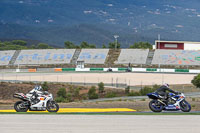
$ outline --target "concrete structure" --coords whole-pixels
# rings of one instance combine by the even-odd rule
[[[182,41],[162,41],[156,40],[155,42],[154,49],[168,49],[183,50],[200,50],[200,42],[196,42]]]
[[[82,49],[78,59],[77,61],[84,61],[85,64],[104,64],[109,51],[109,49]]]
[[[10,50],[6,51],[0,51],[0,66],[8,65],[10,60],[11,60],[13,55],[14,55],[15,51],[16,50]]]
[[[165,65],[187,65],[185,66],[194,65],[200,65],[200,51],[192,50],[170,50],[158,49],[156,50],[155,51],[154,56],[152,62],[152,64]]]
[[[74,54],[75,50],[76,49],[42,49],[38,50],[22,50],[18,57],[17,58],[15,62],[15,65],[22,64],[33,64],[37,65],[44,64],[63,64],[70,63],[71,60]]]
[[[130,64],[128,63],[135,64],[146,64],[146,60],[148,55],[149,50],[147,49],[122,49],[118,59],[115,63],[118,64]]]

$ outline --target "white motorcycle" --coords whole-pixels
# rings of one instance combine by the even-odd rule
[[[48,91],[41,91],[41,86],[36,86],[35,88],[25,95],[26,94],[20,93],[16,93],[12,96],[19,99],[21,99],[21,101],[17,101],[14,105],[14,109],[18,112],[27,112],[28,110],[31,111],[45,111],[47,110],[49,112],[57,112],[59,109],[59,105],[53,100],[53,96],[52,94],[47,92]]]

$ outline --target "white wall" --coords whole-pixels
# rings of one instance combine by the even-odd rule
[[[184,50],[200,50],[200,43],[184,43]]]

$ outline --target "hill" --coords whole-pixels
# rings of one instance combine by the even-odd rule
[[[200,11],[198,7],[200,1],[196,0],[186,1],[188,0],[163,0],[159,1],[139,0],[96,0],[28,0],[17,0],[13,2],[13,0],[0,0],[0,38],[10,39],[15,38],[34,40],[38,40],[52,45],[63,46],[64,41],[71,41],[79,45],[83,41],[98,45],[107,44],[114,41],[113,35],[116,34],[120,35],[119,40],[123,47],[127,47],[137,41],[148,41],[153,43],[159,33],[161,35],[161,39],[166,40],[176,40],[199,41],[198,32],[199,34],[200,27],[198,23],[200,19]]]

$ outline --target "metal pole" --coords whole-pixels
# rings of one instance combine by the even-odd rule
[[[158,34],[158,41],[159,39],[158,45],[158,49],[160,49],[160,34]]]
[[[118,87],[118,78],[116,78],[116,87]]]
[[[118,35],[114,35],[115,41],[115,51],[117,48],[117,39],[119,36]]]

